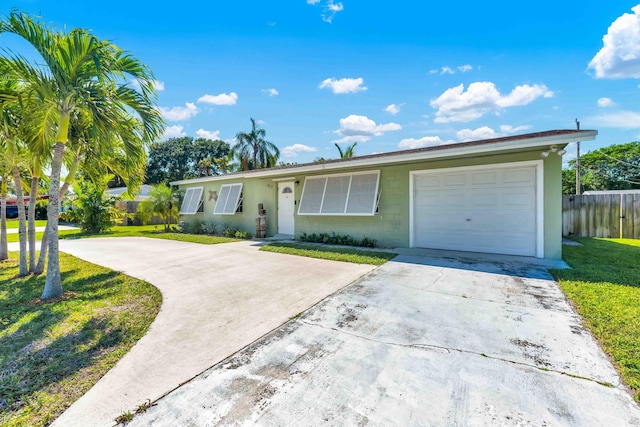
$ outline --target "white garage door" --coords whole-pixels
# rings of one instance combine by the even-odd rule
[[[435,171],[412,173],[413,185],[413,232],[412,246],[417,247],[531,256],[536,256],[537,230],[537,189],[537,166],[530,164],[526,166],[447,169]]]

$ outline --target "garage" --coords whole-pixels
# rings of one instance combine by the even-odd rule
[[[542,161],[531,161],[483,166],[417,171],[411,172],[411,214],[410,221],[411,247],[543,257],[542,190]]]

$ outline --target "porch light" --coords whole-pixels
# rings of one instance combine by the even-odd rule
[[[546,159],[552,151],[553,152],[562,157],[565,153],[566,155],[566,150],[562,149],[558,149],[558,145],[554,145],[550,146],[549,150],[541,152],[541,156]]]

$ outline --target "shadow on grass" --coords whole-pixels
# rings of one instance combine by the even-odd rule
[[[115,294],[121,293],[124,285],[119,273],[81,262],[64,255],[61,259],[62,277],[66,298],[53,302],[39,301],[45,282],[45,276],[14,277],[18,263],[14,260],[3,263],[0,272],[0,420],[28,404],[32,409],[40,406],[32,401],[38,398],[36,394],[48,389],[68,377],[78,374],[84,368],[92,364],[109,349],[119,347],[129,340],[123,333],[127,321],[126,316],[120,314],[121,307],[114,305]]]
[[[569,270],[553,270],[553,275],[562,280],[609,283],[624,286],[640,288],[640,241],[621,241],[586,238],[577,240],[583,246],[563,246],[563,259],[573,268]]]

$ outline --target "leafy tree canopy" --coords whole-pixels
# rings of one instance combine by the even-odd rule
[[[581,187],[582,191],[595,190],[611,190],[640,189],[640,142],[629,142],[631,143],[613,145],[595,150],[585,154],[581,155]],[[563,171],[563,194],[575,194],[575,160],[571,160],[569,169]]]
[[[217,159],[228,158],[230,151],[230,146],[223,141],[219,140],[214,141],[209,139],[186,137],[172,138],[164,141],[151,144],[149,151],[146,172],[146,182],[150,184],[166,183],[177,180],[222,174],[228,172],[224,167],[224,162],[218,162]]]

